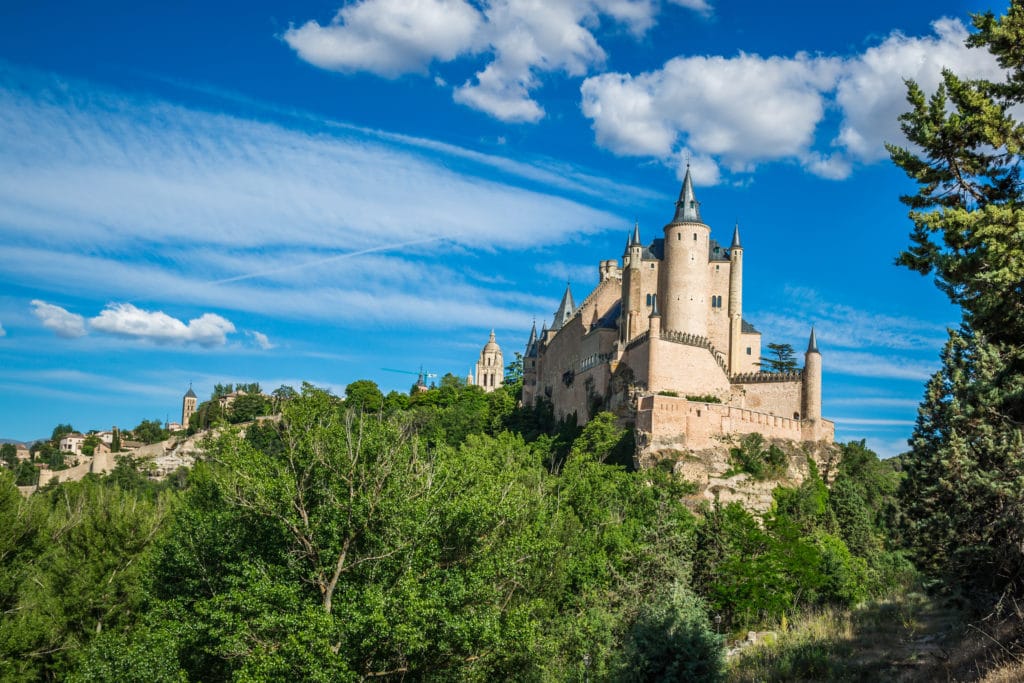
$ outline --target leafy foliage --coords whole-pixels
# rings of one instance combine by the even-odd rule
[[[204,446],[207,459],[157,485],[124,456],[110,476],[55,486],[24,500],[6,473],[0,477],[0,565],[0,678],[90,680],[466,680],[719,680],[723,670],[721,639],[709,626],[709,611],[736,629],[821,604],[853,604],[880,588],[871,578],[876,562],[861,555],[862,548],[892,561],[884,535],[891,516],[852,508],[892,502],[894,470],[883,467],[862,445],[851,447],[842,500],[835,501],[815,470],[800,488],[776,490],[772,513],[757,518],[737,505],[712,506],[695,516],[684,503],[694,489],[663,468],[632,471],[632,432],[602,412],[580,430],[573,417],[557,422],[548,404],[519,409],[508,387],[486,394],[480,388],[442,380],[441,386],[366,411],[334,396],[310,385],[280,401],[281,417],[223,429]],[[765,441],[751,439],[743,446],[765,469],[778,465]],[[839,529],[838,516],[865,522],[861,536]]]
[[[730,458],[734,471],[748,473],[755,479],[762,480],[771,478],[776,479],[781,478],[785,473],[788,463],[787,455],[777,446],[771,443],[766,446],[763,436],[758,433],[753,433],[742,437],[739,446],[730,449]]]

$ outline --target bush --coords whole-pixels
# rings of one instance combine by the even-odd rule
[[[758,433],[752,433],[742,438],[739,446],[730,450],[730,462],[732,466],[731,473],[744,472],[759,480],[782,477],[786,472],[788,461],[786,454],[779,448],[773,444],[765,448],[765,439]]]
[[[622,665],[618,678],[622,681],[687,681],[691,682],[718,681],[722,679],[724,668],[724,654],[721,637],[712,630],[702,602],[687,586],[675,583],[668,591],[652,596],[652,600],[643,608],[627,637]]]

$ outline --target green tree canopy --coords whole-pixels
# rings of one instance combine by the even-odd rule
[[[762,371],[776,373],[792,372],[796,370],[798,366],[793,347],[789,344],[785,344],[769,343],[767,346],[769,351],[769,355],[761,357],[758,364]]]
[[[368,412],[373,413],[378,412],[384,407],[384,397],[377,384],[371,380],[363,379],[352,382],[345,387],[345,408],[361,412]]]
[[[914,148],[888,147],[893,161],[917,183],[917,192],[901,198],[911,210],[911,245],[896,262],[923,274],[934,274],[936,284],[964,313],[961,328],[953,332],[942,354],[942,368],[929,382],[915,429],[902,492],[910,540],[922,565],[949,580],[952,587],[977,595],[980,606],[1000,597],[1024,595],[1024,491],[1018,483],[1024,463],[1024,212],[1020,167],[1024,128],[1011,113],[1024,99],[1024,2],[1013,0],[1005,16],[974,15],[975,32],[967,41],[971,47],[989,50],[1007,72],[1004,81],[966,80],[947,70],[936,92],[927,95],[915,82],[908,83],[909,111],[901,116],[902,129]]]

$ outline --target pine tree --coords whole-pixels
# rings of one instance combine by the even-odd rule
[[[909,523],[908,536],[923,567],[948,580],[951,588],[991,600],[1024,594],[1024,340],[1024,211],[1019,158],[1024,145],[1024,127],[1010,113],[1024,98],[1024,0],[1013,0],[1006,15],[998,18],[990,13],[972,17],[977,31],[968,40],[969,46],[988,49],[1006,71],[1006,81],[964,80],[945,70],[941,86],[929,97],[913,81],[908,83],[909,112],[901,116],[903,132],[918,151],[889,146],[893,161],[918,183],[918,193],[903,197],[913,223],[910,246],[896,262],[925,275],[934,274],[937,285],[964,313],[959,331],[952,331],[942,355],[942,369],[929,381],[915,430],[902,495]]]

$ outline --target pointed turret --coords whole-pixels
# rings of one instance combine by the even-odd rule
[[[193,390],[192,386],[191,382],[185,396],[187,398],[197,398],[197,397]]]
[[[649,317],[653,318],[656,317],[660,318],[661,315],[658,309],[657,299],[657,295],[654,295],[652,302],[652,309]]]
[[[567,286],[558,309],[555,314],[551,330],[559,331],[565,323],[572,317],[575,308],[569,282]]]
[[[638,220],[636,220],[635,223],[631,241],[630,244],[633,245],[640,245],[641,243],[639,231],[639,227]]]
[[[534,319],[526,348],[526,357],[531,357],[537,355],[537,333],[536,324]]]
[[[822,358],[817,345],[815,330],[812,326],[807,350],[805,354],[805,361],[803,373],[802,402],[803,420],[820,421],[822,410]],[[813,438],[820,438],[820,434],[815,432]]]
[[[679,197],[676,203],[676,211],[672,223],[692,222],[701,223],[703,222],[700,215],[699,208],[699,203],[695,197],[689,163],[687,167]]]
[[[738,223],[738,221],[735,225],[732,239],[731,248],[734,249],[742,249],[740,238]]]
[[[812,327],[810,334],[808,347],[807,349],[807,353],[820,353],[818,349],[814,327]]]

